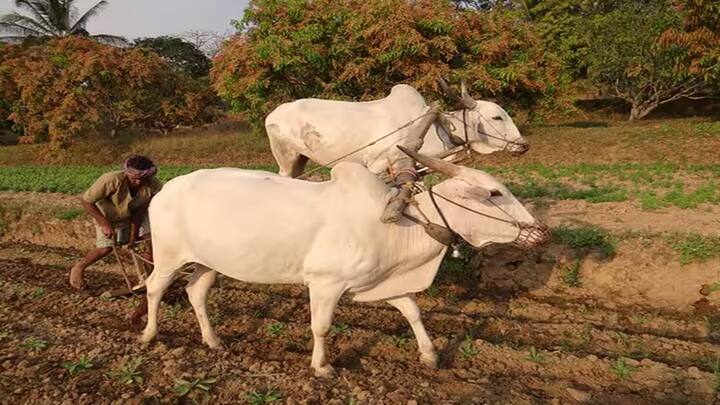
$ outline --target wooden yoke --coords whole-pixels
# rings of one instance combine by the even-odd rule
[[[398,194],[388,202],[381,217],[381,221],[385,223],[393,223],[399,221],[412,193],[412,188],[413,184],[418,178],[415,168],[415,162],[403,153],[399,153],[398,149],[393,146],[389,158],[391,162],[389,168],[392,182],[398,190]],[[427,112],[427,116],[407,130],[415,132],[410,136],[405,137],[399,144],[415,152],[419,151],[423,144],[425,136],[431,125],[437,120],[440,113],[439,104],[433,103]]]

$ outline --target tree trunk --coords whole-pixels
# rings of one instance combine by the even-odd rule
[[[642,119],[659,106],[659,103],[655,102],[648,102],[642,103],[633,103],[628,121],[632,121]]]

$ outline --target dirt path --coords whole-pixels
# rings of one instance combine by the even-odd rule
[[[300,287],[246,285],[227,280],[211,294],[210,313],[227,348],[222,352],[203,348],[194,316],[181,290],[172,291],[164,307],[160,341],[143,348],[123,318],[135,300],[106,301],[98,297],[101,291],[122,281],[109,263],[90,273],[91,290],[80,294],[70,290],[65,281],[67,264],[78,252],[66,249],[49,249],[39,245],[3,245],[0,250],[0,313],[5,320],[0,348],[0,389],[8,402],[56,403],[62,401],[85,403],[107,403],[117,400],[172,401],[175,378],[218,377],[209,395],[217,403],[243,402],[247,393],[272,388],[282,393],[285,403],[371,403],[375,404],[440,403],[526,403],[711,404],[717,380],[707,362],[720,356],[720,352],[704,319],[681,313],[645,311],[636,307],[603,307],[583,298],[522,293],[491,295],[479,289],[474,296],[460,296],[466,287],[449,277],[440,278],[436,292],[422,294],[419,299],[427,328],[441,353],[441,369],[425,370],[417,361],[416,346],[403,317],[388,305],[343,302],[336,314],[334,334],[330,340],[330,358],[338,370],[338,378],[330,380],[315,379],[308,367],[311,345],[307,293]],[[135,356],[143,356],[141,384],[125,385],[107,374]],[[82,355],[93,356],[93,369],[71,376],[60,363],[77,359]],[[47,347],[35,353],[21,346],[32,337],[47,341]],[[283,325],[276,335],[268,332],[270,325]]]

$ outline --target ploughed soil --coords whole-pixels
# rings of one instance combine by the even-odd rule
[[[720,386],[720,293],[701,288],[720,281],[720,259],[681,266],[677,253],[655,234],[691,231],[706,234],[717,222],[717,209],[644,211],[631,202],[597,204],[569,201],[538,204],[532,209],[550,225],[597,224],[618,234],[644,231],[618,241],[616,257],[604,259],[593,253],[581,261],[579,287],[569,287],[561,278],[574,258],[569,248],[553,243],[534,253],[491,247],[462,261],[448,258],[431,288],[417,296],[426,326],[440,354],[440,367],[435,371],[421,366],[412,332],[400,313],[385,303],[359,304],[344,299],[338,307],[327,349],[337,376],[329,379],[315,378],[309,366],[312,343],[307,292],[303,286],[248,285],[222,277],[210,295],[209,314],[226,348],[213,351],[202,345],[199,328],[180,281],[169,291],[162,307],[159,339],[142,346],[126,318],[140,298],[104,299],[102,292],[124,285],[117,263],[109,258],[87,272],[88,289],[78,292],[67,285],[67,271],[93,242],[93,229],[85,217],[69,219],[59,213],[76,206],[72,197],[52,194],[0,193],[2,228],[0,242],[0,403],[268,403],[273,393],[279,403],[348,404],[709,404],[720,401],[717,391]],[[190,382],[211,377],[207,393],[199,385],[185,395],[174,389],[179,378]],[[122,367],[140,356],[142,360],[135,370],[135,382],[122,382]],[[92,357],[91,368],[73,373],[66,366],[83,356]]]

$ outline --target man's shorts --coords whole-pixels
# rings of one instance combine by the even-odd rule
[[[114,224],[114,230],[116,242],[117,245],[123,245],[129,243],[130,229],[130,224],[128,223]],[[93,221],[96,229],[96,248],[109,248],[114,246],[115,244],[112,239],[106,236],[99,225]],[[146,215],[141,223],[139,231],[139,237],[150,234],[150,226]]]

